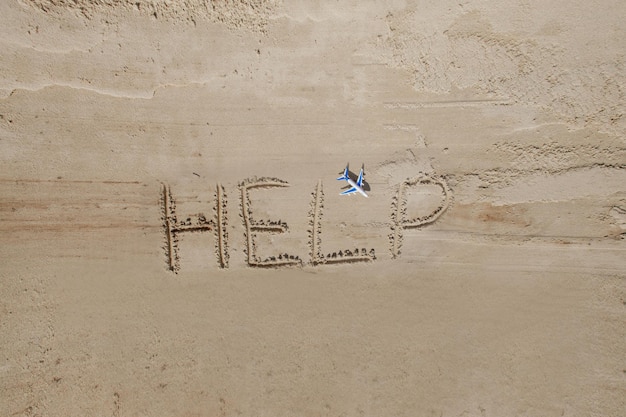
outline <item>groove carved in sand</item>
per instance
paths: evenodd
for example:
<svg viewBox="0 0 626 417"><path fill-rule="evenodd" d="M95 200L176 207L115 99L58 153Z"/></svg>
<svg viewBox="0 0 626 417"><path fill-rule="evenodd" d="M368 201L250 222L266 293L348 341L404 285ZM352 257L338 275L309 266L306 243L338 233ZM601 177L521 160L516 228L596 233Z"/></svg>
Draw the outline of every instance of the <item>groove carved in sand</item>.
<svg viewBox="0 0 626 417"><path fill-rule="evenodd" d="M216 189L216 204L215 208L216 222L217 229L216 230L216 250L219 264L221 268L227 268L229 259L227 243L228 239L227 224L227 201L224 188L221 184L217 184Z"/></svg>
<svg viewBox="0 0 626 417"><path fill-rule="evenodd" d="M319 180L314 193L312 194L313 198L309 215L309 242L312 265L327 264L343 264L372 261L376 259L375 250L371 248L368 252L366 248L350 250L341 250L324 255L321 250L322 236L321 222L323 207L323 199L324 197L321 179Z"/></svg>
<svg viewBox="0 0 626 417"><path fill-rule="evenodd" d="M397 194L392 201L392 211L391 215L392 225L392 232L389 236L391 247L391 255L394 260L400 253L404 229L419 228L433 223L437 221L449 207L452 195L449 187L443 178L438 177L425 174L421 174L413 178L410 178L404 181L399 185ZM443 197L443 201L438 205L436 209L427 215L410 219L406 219L407 211L407 190L412 187L422 185L434 185L440 187Z"/></svg>
<svg viewBox="0 0 626 417"><path fill-rule="evenodd" d="M321 218L323 206L323 196L322 181L318 180L316 188L312 196L313 198L309 215L309 240L311 263L314 265L320 264L325 262L324 256L321 253Z"/></svg>
<svg viewBox="0 0 626 417"><path fill-rule="evenodd" d="M179 238L182 233L195 232L214 231L216 242L216 254L219 268L227 268L229 259L227 243L227 214L226 210L227 202L223 186L217 183L216 190L216 204L214 208L215 218L209 220L201 213L188 217L184 220L178 220L176 213L176 203L168 185L163 184L162 188L161 201L163 209L163 224L165 236L165 250L167 266L170 271L178 273L180 269L179 242Z"/></svg>
<svg viewBox="0 0 626 417"><path fill-rule="evenodd" d="M245 250L247 257L247 266L267 268L302 265L302 261L299 256L286 253L268 257L262 260L258 258L256 251L255 232L283 233L288 230L288 226L286 222L269 220L253 221L251 205L249 195L250 190L257 188L265 188L286 187L290 186L287 182L276 178L270 178L266 177L260 178L248 178L240 183L241 198L240 202L242 211L242 215L245 231L246 246Z"/></svg>

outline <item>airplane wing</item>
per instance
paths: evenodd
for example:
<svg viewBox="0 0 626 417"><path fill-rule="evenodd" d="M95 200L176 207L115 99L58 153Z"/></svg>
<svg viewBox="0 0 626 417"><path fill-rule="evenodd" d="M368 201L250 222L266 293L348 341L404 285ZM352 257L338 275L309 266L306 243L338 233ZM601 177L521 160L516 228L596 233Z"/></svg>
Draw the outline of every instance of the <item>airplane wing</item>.
<svg viewBox="0 0 626 417"><path fill-rule="evenodd" d="M342 176L338 177L337 180L347 180L349 177L349 166L346 166L346 167Z"/></svg>
<svg viewBox="0 0 626 417"><path fill-rule="evenodd" d="M363 176L363 169L361 169L361 170L356 183L360 187L362 186Z"/></svg>
<svg viewBox="0 0 626 417"><path fill-rule="evenodd" d="M356 187L353 187L349 189L339 194L341 195L346 195L351 194L357 191Z"/></svg>

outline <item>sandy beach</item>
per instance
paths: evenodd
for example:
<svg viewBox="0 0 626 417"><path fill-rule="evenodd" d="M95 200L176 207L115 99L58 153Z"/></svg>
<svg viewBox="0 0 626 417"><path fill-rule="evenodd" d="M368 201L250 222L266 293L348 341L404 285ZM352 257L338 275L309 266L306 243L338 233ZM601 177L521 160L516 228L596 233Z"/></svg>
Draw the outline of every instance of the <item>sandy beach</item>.
<svg viewBox="0 0 626 417"><path fill-rule="evenodd" d="M0 286L0 416L370 417L397 416L621 416L626 406L626 5L618 1L426 1L132 0L9 0L0 2ZM352 186L338 179L347 166L354 182L363 168L363 194L339 195Z"/></svg>

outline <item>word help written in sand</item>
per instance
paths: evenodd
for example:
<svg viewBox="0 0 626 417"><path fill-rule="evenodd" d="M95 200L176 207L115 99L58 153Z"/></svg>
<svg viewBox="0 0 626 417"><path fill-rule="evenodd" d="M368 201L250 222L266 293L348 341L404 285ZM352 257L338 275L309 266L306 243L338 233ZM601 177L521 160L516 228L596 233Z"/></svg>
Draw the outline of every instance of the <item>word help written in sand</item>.
<svg viewBox="0 0 626 417"><path fill-rule="evenodd" d="M421 228L437 221L449 207L451 195L448 185L442 178L421 173L417 176L403 181L398 187L391 205L391 232L389 236L391 257L395 259L399 256L404 230ZM213 218L207 219L204 214L198 214L182 220L178 219L175 200L168 185L163 184L161 197L163 229L165 236L165 249L167 266L169 270L176 273L180 270L179 236L186 233L212 232L215 239L215 253L218 267L222 269L228 268L227 198L224 187L220 184L216 184L214 196ZM255 238L258 233L285 233L289 230L286 222L271 220L254 220L253 209L250 199L250 193L257 189L266 189L288 187L288 182L277 178L253 178L246 179L239 183L241 215L244 229L246 264L251 267L274 268L293 266L302 266L306 263L298 255L285 253L260 259L257 255L257 246ZM370 262L376 260L375 249L360 248L340 250L324 255L322 248L322 218L324 194L321 180L319 180L313 192L309 216L308 238L309 254L308 264L314 266L326 264L350 264L358 262ZM416 218L407 218L407 196L409 189L421 186L438 186L441 190L443 201L430 214Z"/></svg>

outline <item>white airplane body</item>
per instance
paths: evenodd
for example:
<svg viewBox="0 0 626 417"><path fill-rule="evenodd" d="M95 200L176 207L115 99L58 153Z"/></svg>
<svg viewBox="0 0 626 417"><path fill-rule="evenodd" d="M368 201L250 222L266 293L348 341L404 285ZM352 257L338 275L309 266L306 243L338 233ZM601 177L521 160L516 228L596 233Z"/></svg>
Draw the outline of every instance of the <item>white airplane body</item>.
<svg viewBox="0 0 626 417"><path fill-rule="evenodd" d="M340 193L340 195L351 195L357 192L365 197L369 197L365 192L362 187L363 178L364 172L362 167L361 169L358 178L356 182L349 177L349 170L347 165L342 176L337 178L337 180L343 180L347 181L351 188Z"/></svg>

